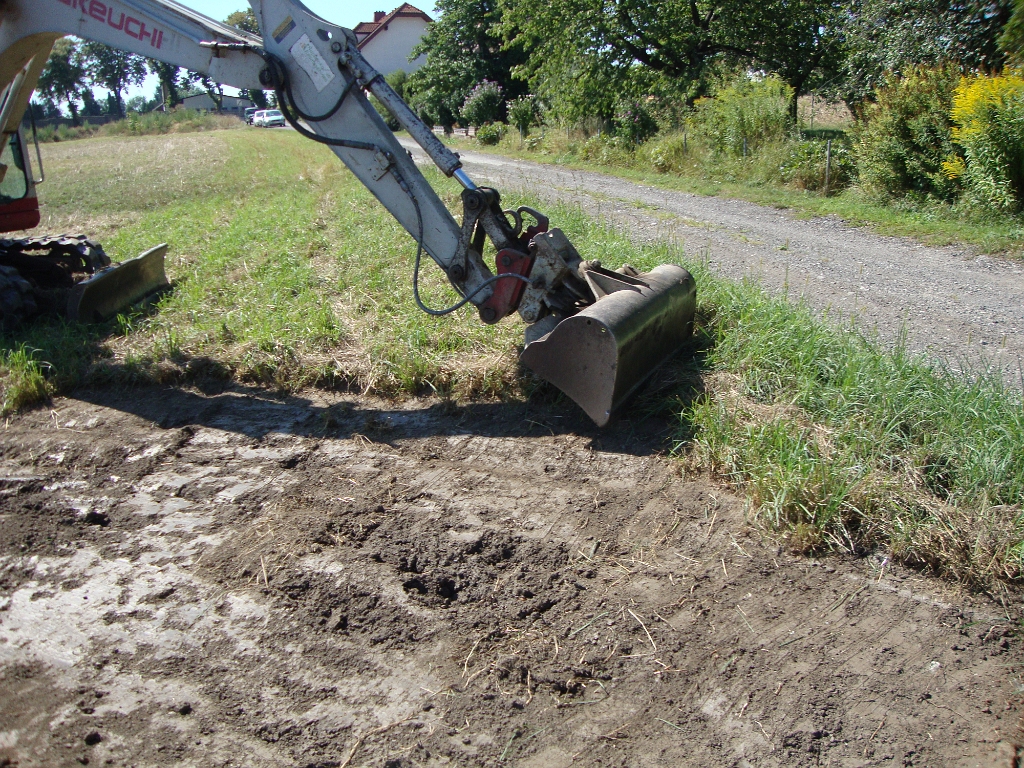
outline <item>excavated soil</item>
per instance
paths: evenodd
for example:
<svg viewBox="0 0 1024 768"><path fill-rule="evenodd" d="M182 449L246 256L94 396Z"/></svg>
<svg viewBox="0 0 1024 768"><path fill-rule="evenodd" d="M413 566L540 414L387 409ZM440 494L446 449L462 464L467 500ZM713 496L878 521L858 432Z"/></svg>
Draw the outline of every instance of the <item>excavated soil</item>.
<svg viewBox="0 0 1024 768"><path fill-rule="evenodd" d="M238 387L213 393L175 389L82 392L6 422L0 444L0 766L239 766L1017 766L1021 735L1022 657L1014 599L1000 603L889 565L883 557L815 560L789 553L745 523L743 500L707 482L685 478L664 454L668 424L626 416L609 431L597 432L568 405L409 403L401 406L315 394L284 400Z"/></svg>

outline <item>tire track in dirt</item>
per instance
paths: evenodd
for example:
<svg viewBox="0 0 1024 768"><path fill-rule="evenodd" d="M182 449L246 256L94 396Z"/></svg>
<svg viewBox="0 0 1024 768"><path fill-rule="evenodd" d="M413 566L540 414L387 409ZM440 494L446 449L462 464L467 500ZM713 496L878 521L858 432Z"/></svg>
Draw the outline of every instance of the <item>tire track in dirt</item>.
<svg viewBox="0 0 1024 768"><path fill-rule="evenodd" d="M519 191L553 201L579 205L583 210L626 230L638 242L669 238L684 244L690 258L706 259L717 273L733 279L755 278L773 292L801 301L842 324L851 323L891 344L905 328L909 348L957 368L993 366L1003 371L1005 382L1019 388L1024 381L1024 265L1020 261L985 255L965 246L929 247L907 238L880 236L865 228L851 227L835 216L801 219L790 212L718 197L705 197L648 186L603 174L460 150L464 166L473 179L495 185L510 205ZM428 160L409 138L401 141L422 163ZM599 258L600 254L583 254L584 258Z"/></svg>

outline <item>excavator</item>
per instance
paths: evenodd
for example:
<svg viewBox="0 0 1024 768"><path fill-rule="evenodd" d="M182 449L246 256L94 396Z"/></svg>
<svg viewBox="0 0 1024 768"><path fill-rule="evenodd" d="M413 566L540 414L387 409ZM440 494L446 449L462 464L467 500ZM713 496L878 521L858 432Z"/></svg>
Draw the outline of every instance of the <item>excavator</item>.
<svg viewBox="0 0 1024 768"><path fill-rule="evenodd" d="M172 0L0 0L0 128L3 150L0 156L0 233L36 228L40 220L36 185L43 181L41 152L35 142L36 175L22 126L29 100L55 41L68 34L202 73L218 83L244 89L273 90L289 124L302 137L328 146L413 238L412 293L418 307L433 316L446 315L472 303L483 323L494 324L516 313L526 324L521 362L574 400L598 426L603 426L663 361L682 348L692 336L697 288L686 269L668 263L643 274L628 266L610 271L598 259L583 260L566 235L529 206L504 209L499 191L473 182L459 159L392 89L359 50L355 33L318 17L296 0L248 0L262 31L259 37L220 23ZM163 244L137 257L114 266L98 244L79 235L0 239L0 319L31 315L42 301L61 302L67 317L85 322L105 319L167 284ZM459 224L367 98L371 93L394 117L440 170L461 185L462 220ZM424 252L444 273L459 298L450 307L428 307L419 296L419 272Z"/></svg>

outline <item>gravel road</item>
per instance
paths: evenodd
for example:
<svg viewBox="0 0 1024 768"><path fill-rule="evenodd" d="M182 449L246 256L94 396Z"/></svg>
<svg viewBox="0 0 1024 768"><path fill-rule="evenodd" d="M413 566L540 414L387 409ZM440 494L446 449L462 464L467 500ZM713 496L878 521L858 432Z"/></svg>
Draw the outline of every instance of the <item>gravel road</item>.
<svg viewBox="0 0 1024 768"><path fill-rule="evenodd" d="M732 279L754 278L770 290L804 302L838 322L851 322L891 343L905 326L909 348L956 367L990 365L1000 368L1007 383L1021 387L1024 356L1024 263L983 254L968 246L928 247L907 238L883 236L846 224L837 217L797 218L794 213L741 201L666 190L602 174L528 162L477 152L459 151L470 177L497 186L511 204L517 191L527 191L549 200L579 205L585 210L635 233L637 241L671 238L683 243L691 257L706 257L715 271ZM408 138L402 143L416 154L418 149Z"/></svg>

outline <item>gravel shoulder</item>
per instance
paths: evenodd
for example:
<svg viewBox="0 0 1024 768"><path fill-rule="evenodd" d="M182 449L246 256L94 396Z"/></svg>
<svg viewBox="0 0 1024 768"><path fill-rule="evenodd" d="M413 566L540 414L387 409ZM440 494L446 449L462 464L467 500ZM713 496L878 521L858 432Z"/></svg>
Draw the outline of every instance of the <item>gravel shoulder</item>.
<svg viewBox="0 0 1024 768"><path fill-rule="evenodd" d="M731 279L755 279L772 291L806 303L839 323L851 324L892 344L905 329L908 348L955 367L997 367L1009 385L1021 387L1024 356L1024 263L983 254L966 247L929 247L907 238L880 236L863 227L851 227L836 217L800 219L791 212L724 198L699 196L640 184L608 175L459 150L469 176L496 186L511 204L517 191L576 206L634 234L638 242L670 237L683 244L691 258L707 259L714 270ZM425 163L427 158L409 138L402 143ZM584 254L584 258L600 258L600 254Z"/></svg>

